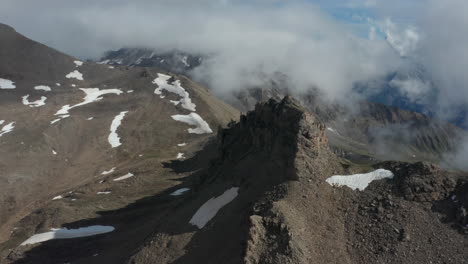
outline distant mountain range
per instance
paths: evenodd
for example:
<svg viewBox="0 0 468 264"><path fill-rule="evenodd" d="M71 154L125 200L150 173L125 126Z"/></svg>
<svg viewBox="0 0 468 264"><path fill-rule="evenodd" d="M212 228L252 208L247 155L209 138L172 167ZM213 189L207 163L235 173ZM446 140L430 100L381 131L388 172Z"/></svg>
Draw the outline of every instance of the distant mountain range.
<svg viewBox="0 0 468 264"><path fill-rule="evenodd" d="M102 64L131 66L150 67L156 67L168 71L176 73L184 74L197 67L200 66L203 61L203 57L179 51L165 52L158 52L152 49L138 48L122 48L122 49L107 52L97 63Z"/></svg>
<svg viewBox="0 0 468 264"><path fill-rule="evenodd" d="M406 58L406 65L402 68L383 77L365 82L355 84L354 90L365 97L368 101L378 103L424 114L429 116L441 118L463 128L468 129L468 124L466 120L468 112L468 106L462 107L449 116L438 115L434 109L437 105L438 91L430 75L422 65L412 62ZM189 75L191 71L202 64L206 56L190 54L186 52L178 51L167 52L161 53L153 49L141 48L124 48L114 51L109 51L97 62L115 65L140 66L143 67L156 67L171 72Z"/></svg>

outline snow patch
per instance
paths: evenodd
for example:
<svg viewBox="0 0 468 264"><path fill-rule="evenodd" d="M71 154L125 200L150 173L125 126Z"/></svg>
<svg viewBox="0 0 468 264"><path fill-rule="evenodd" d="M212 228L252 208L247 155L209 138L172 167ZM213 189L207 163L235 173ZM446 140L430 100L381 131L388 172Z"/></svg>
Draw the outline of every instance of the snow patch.
<svg viewBox="0 0 468 264"><path fill-rule="evenodd" d="M180 189L179 189L175 191L170 194L172 196L179 196L186 192L190 190L189 188L182 188Z"/></svg>
<svg viewBox="0 0 468 264"><path fill-rule="evenodd" d="M113 180L114 181L119 181L124 180L130 178L134 176L135 175L131 173L127 173L126 175L119 177Z"/></svg>
<svg viewBox="0 0 468 264"><path fill-rule="evenodd" d="M239 188L238 187L234 187L227 190L221 195L215 198L212 198L203 204L197 211L193 216L189 222L190 224L195 225L200 229L204 227L218 212L220 209L229 203L237 197Z"/></svg>
<svg viewBox="0 0 468 264"><path fill-rule="evenodd" d="M61 195L57 196L56 196L51 199L53 200L58 200L63 198L63 196Z"/></svg>
<svg viewBox="0 0 468 264"><path fill-rule="evenodd" d="M81 61L75 60L74 62L77 68L78 67L83 65L83 62Z"/></svg>
<svg viewBox="0 0 468 264"><path fill-rule="evenodd" d="M61 86L61 84L60 83L56 83L56 86Z"/></svg>
<svg viewBox="0 0 468 264"><path fill-rule="evenodd" d="M34 89L36 90L51 91L51 88L48 86L42 85L38 85L40 86L35 86Z"/></svg>
<svg viewBox="0 0 468 264"><path fill-rule="evenodd" d="M81 74L78 70L74 70L76 71L71 72L64 77L71 79L69 78L74 78L78 80L83 80L83 77L82 72Z"/></svg>
<svg viewBox="0 0 468 264"><path fill-rule="evenodd" d="M93 120L94 118L95 117L91 117L87 118L87 120Z"/></svg>
<svg viewBox="0 0 468 264"><path fill-rule="evenodd" d="M187 145L187 143L179 143L181 144L177 144L177 146L182 147Z"/></svg>
<svg viewBox="0 0 468 264"><path fill-rule="evenodd" d="M33 244L55 239L68 239L75 238L92 236L105 233L111 232L115 230L115 228L111 226L106 226L96 225L94 226L84 227L76 229L69 229L65 228L57 229L51 229L51 231L34 235L25 241L21 244L22 246L26 245Z"/></svg>
<svg viewBox="0 0 468 264"><path fill-rule="evenodd" d="M109 142L112 147L113 148L117 147L121 145L120 138L116 132L122 121L124 117L128 111L122 111L124 112L120 112L120 114L116 116L112 122L110 129L111 134L110 132L108 139Z"/></svg>
<svg viewBox="0 0 468 264"><path fill-rule="evenodd" d="M57 155L57 152L56 151L52 149L52 153L53 155Z"/></svg>
<svg viewBox="0 0 468 264"><path fill-rule="evenodd" d="M107 171L104 171L100 174L104 175L107 175L113 173L115 171L116 167L113 167L113 168Z"/></svg>
<svg viewBox="0 0 468 264"><path fill-rule="evenodd" d="M0 137L4 135L5 134L12 132L15 126L14 127L15 122L12 122L4 126L3 127L0 131Z"/></svg>
<svg viewBox="0 0 468 264"><path fill-rule="evenodd" d="M133 90L128 90L127 93L133 93L135 91Z"/></svg>
<svg viewBox="0 0 468 264"><path fill-rule="evenodd" d="M178 101L172 101L173 103L176 102L175 105L181 103L181 106L186 109L190 111L195 111L196 106L191 100L189 94L181 85L180 79L173 82L173 84L169 84L168 81L171 77L171 76L163 74L158 73L158 77L152 81L154 84L158 85L158 88L153 92L156 94L161 95L163 90L176 94L183 98Z"/></svg>
<svg viewBox="0 0 468 264"><path fill-rule="evenodd" d="M112 193L109 191L106 191L102 192L97 192L98 195L106 195Z"/></svg>
<svg viewBox="0 0 468 264"><path fill-rule="evenodd" d="M171 116L174 120L186 123L187 124L194 126L196 126L196 128L189 128L188 131L189 133L200 134L211 133L213 132L209 126L209 124L201 118L198 114L194 113L191 113L187 115L173 115Z"/></svg>
<svg viewBox="0 0 468 264"><path fill-rule="evenodd" d="M45 100L46 102L47 97L43 96L41 96L41 99L34 101L30 102L29 99L28 101L29 95L27 95L22 97L22 103L30 107L39 107L45 105Z"/></svg>
<svg viewBox="0 0 468 264"><path fill-rule="evenodd" d="M177 159L184 159L185 158L183 153L178 153L177 155Z"/></svg>
<svg viewBox="0 0 468 264"><path fill-rule="evenodd" d="M83 102L77 104L72 106L68 105L63 106L60 110L55 113L55 115L61 117L51 122L51 124L55 123L67 117L69 117L69 111L74 108L98 101L103 99L102 95L109 94L114 94L119 95L123 93L120 89L107 89L101 90L98 88L80 88L80 91L81 90L86 94Z"/></svg>
<svg viewBox="0 0 468 264"><path fill-rule="evenodd" d="M361 174L347 175L346 176L340 175L336 175L326 179L326 182L333 186L347 186L353 190L357 189L361 191L365 190L371 182L375 180L379 180L387 178L391 179L395 176L391 171L383 169L379 169L365 174Z"/></svg>
<svg viewBox="0 0 468 264"><path fill-rule="evenodd" d="M0 89L14 89L17 87L14 84L14 82L10 80L6 79L0 78Z"/></svg>
<svg viewBox="0 0 468 264"><path fill-rule="evenodd" d="M116 67L112 66L107 67L110 69L114 69Z"/></svg>

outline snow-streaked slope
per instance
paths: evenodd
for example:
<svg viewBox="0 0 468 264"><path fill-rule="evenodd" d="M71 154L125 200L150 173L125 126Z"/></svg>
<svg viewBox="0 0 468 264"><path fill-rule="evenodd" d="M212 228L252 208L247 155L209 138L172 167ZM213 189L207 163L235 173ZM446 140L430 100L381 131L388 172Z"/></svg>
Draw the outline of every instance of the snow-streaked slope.
<svg viewBox="0 0 468 264"><path fill-rule="evenodd" d="M170 116L175 120L178 121L183 122L192 126L196 126L196 128L189 128L188 131L189 133L200 134L211 133L213 132L210 127L208 123L204 120L196 113L191 113L187 115L174 115Z"/></svg>
<svg viewBox="0 0 468 264"><path fill-rule="evenodd" d="M51 231L34 235L22 243L21 245L26 245L33 244L55 239L70 239L75 238L92 236L105 233L111 232L115 230L115 228L111 226L106 226L96 225L94 226L84 227L76 229L69 229L65 228L57 229L51 229Z"/></svg>
<svg viewBox="0 0 468 264"><path fill-rule="evenodd" d="M98 101L103 99L102 95L109 94L114 94L119 95L123 93L124 92L119 89L105 89L101 90L98 88L80 88L80 90L84 92L86 94L84 99L83 102L77 104L72 106L68 105L64 105L61 109L56 112L55 115L61 117L51 122L52 124L57 122L64 118L69 117L69 111L74 108L81 106Z"/></svg>
<svg viewBox="0 0 468 264"><path fill-rule="evenodd" d="M183 98L178 101L172 101L176 106L180 103L182 107L190 111L196 111L196 106L191 100L189 94L181 85L180 79L173 82L173 84L169 84L168 81L172 77L164 74L158 73L158 77L153 81L153 83L158 85L158 88L155 89L154 93L160 95L162 94L162 90L165 90L172 93L176 94Z"/></svg>
<svg viewBox="0 0 468 264"><path fill-rule="evenodd" d="M39 107L45 105L45 100L46 102L47 97L43 96L41 96L41 99L34 101L30 101L28 100L29 96L30 95L26 95L22 97L22 103L27 106L32 107Z"/></svg>
<svg viewBox="0 0 468 264"><path fill-rule="evenodd" d="M358 189L361 191L365 190L370 183L375 180L379 180L387 178L391 179L395 176L391 171L383 169L379 169L365 174L343 175L336 175L326 179L326 182L333 186L346 186L354 190Z"/></svg>
<svg viewBox="0 0 468 264"><path fill-rule="evenodd" d="M200 229L204 227L218 212L224 206L229 203L237 197L239 188L238 187L234 187L227 190L221 195L215 198L212 198L203 204L197 211L193 216L189 222L191 224L196 226Z"/></svg>
<svg viewBox="0 0 468 264"><path fill-rule="evenodd" d="M110 129L110 133L108 139L109 143L112 147L113 148L120 146L122 143L120 142L120 138L117 133L117 130L121 123L124 117L128 111L123 111L113 119Z"/></svg>

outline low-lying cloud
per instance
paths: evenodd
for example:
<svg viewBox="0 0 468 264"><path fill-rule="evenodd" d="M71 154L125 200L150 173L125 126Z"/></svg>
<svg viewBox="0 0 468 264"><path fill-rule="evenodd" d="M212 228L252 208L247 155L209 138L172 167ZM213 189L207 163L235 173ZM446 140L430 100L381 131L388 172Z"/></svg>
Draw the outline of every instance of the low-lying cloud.
<svg viewBox="0 0 468 264"><path fill-rule="evenodd" d="M352 96L354 83L380 78L402 67L409 60L424 67L431 76L431 83L418 80L396 80L390 85L416 102L426 102L433 86L438 89L438 97L432 108L441 118L448 118L457 114L458 107L468 104L468 35L464 33L468 27L468 0L436 0L358 1L316 0L317 6L312 1L246 0L138 0L134 1L114 0L92 0L74 1L52 0L35 1L27 0L3 0L0 14L1 22L9 24L25 35L70 54L83 58L98 58L104 51L126 47L154 48L162 52L174 49L199 54L209 55L207 60L192 73L197 79L209 84L215 92L222 93L262 84L267 79L273 79L286 75L288 88L299 93L312 88L320 89L329 99L347 100ZM369 10L363 14L374 13L376 17L361 20L370 23L357 26L330 15L329 8L356 10ZM370 29L368 35L355 30L357 27Z"/></svg>
<svg viewBox="0 0 468 264"><path fill-rule="evenodd" d="M209 54L209 58L194 74L198 79L208 83L212 89L218 92L229 91L259 84L266 78L274 78L279 72L287 75L289 88L301 91L312 88L319 88L332 99L346 98L346 94L350 92L354 82L360 81L381 76L398 67L399 58L388 44L382 39L370 40L366 37L358 36L349 28L326 14L317 6L304 1L268 1L264 0L248 1L165 1L161 0L119 1L83 1L78 4L70 4L66 1L49 0L33 3L34 7L20 13L15 10L25 0L11 0L10 4L0 11L0 15L26 35L64 51L80 57L97 57L107 50L123 47L148 47L164 51L175 49L196 53Z"/></svg>

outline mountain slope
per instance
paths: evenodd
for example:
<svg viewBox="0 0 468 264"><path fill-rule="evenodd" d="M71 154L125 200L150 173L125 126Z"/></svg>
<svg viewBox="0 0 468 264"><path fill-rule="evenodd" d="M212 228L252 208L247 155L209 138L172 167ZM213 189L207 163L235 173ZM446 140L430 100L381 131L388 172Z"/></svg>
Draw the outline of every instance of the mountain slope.
<svg viewBox="0 0 468 264"><path fill-rule="evenodd" d="M0 78L0 181L8 183L0 186L0 236L4 242L0 246L1 263L353 263L463 263L468 257L468 173L443 170L429 163L375 162L388 156L375 151L376 144L371 129L413 122L417 140L408 143L396 142L402 138L388 138L400 157L415 145L420 153L437 153L446 146L452 131L443 124L438 127L427 117L395 109L382 108L378 105L364 104L359 111L344 115L348 108L327 103L313 94L300 96L304 105L290 97L258 103L253 110L243 115L210 94L208 90L186 78L152 68L124 67L82 62L24 38L5 26L4 34L17 42L0 48L9 49L10 62L16 59L20 62L15 68L3 66ZM56 59L35 61L28 58L40 58L15 49L15 45L31 45L37 54L52 54ZM285 90L280 88L252 94L249 104L257 100L257 96L280 97ZM39 73L22 70L27 64L42 68Z"/></svg>
<svg viewBox="0 0 468 264"><path fill-rule="evenodd" d="M466 136L467 132L460 128L447 122L430 117L434 115L430 108L436 103L437 95L432 81L429 75L422 66L408 61L407 65L384 78L357 84L354 90L365 97L368 101L362 101L353 106L339 103L326 102L317 90L298 94L285 88L286 84L273 82L261 86L234 92L232 96L228 98L224 94L222 99L243 112L252 110L256 103L265 101L271 98L279 99L286 95L292 95L299 99L304 106L318 115L328 126L331 143L337 153L346 157L363 160L378 160L393 159L412 161L421 161L442 162L448 166L453 166L449 160L444 160L444 156L455 151L460 138ZM187 54L175 52L165 54L173 59L162 59L167 62L164 65L160 63L161 59L154 50L127 48L114 52L110 52L111 56L105 56L109 63L114 58L123 64L152 66L171 71L189 74L191 70L199 66L203 61L200 56L199 63L191 63L191 67L181 66L180 54L187 58L198 58ZM422 98L419 93L426 93L430 94L429 98ZM452 123L461 125L460 122ZM148 58L154 58L147 60L142 58Z"/></svg>
<svg viewBox="0 0 468 264"><path fill-rule="evenodd" d="M201 65L204 57L177 51L167 52L157 52L156 50L139 48L124 48L117 50L108 52L102 57L98 63L103 64L148 67L154 67L175 73L186 74L191 70Z"/></svg>
<svg viewBox="0 0 468 264"><path fill-rule="evenodd" d="M108 234L91 238L49 241L35 247L17 247L9 255L7 263L32 263L40 258L45 263L69 262L78 263L328 263L377 263L391 261L395 263L462 263L468 256L465 249L468 242L466 225L468 216L460 214L467 205L467 173L447 172L427 163L414 163L388 162L365 168L358 166L346 166L329 150L325 127L315 115L309 113L294 100L286 98L280 102L271 101L258 105L255 110L241 117L240 121L219 132L218 138L188 160L168 163L168 167L187 176L181 186L161 190L153 196L139 200L125 208L101 212L98 217L66 224L69 228L99 223L112 224L117 229ZM353 190L345 186L331 186L328 182L332 175L366 172L374 169L384 169L394 172L394 178L371 181L363 190ZM175 197L173 191L183 187L190 190ZM54 207L43 209L49 212Z"/></svg>
<svg viewBox="0 0 468 264"><path fill-rule="evenodd" d="M206 89L186 78L175 75L165 75L155 69L116 67L80 61L21 36L8 26L0 25L0 50L2 57L0 64L0 78L14 83L14 89L0 89L0 130L14 126L0 134L0 177L3 183L0 187L0 242L7 239L14 223L57 196L73 190L78 186L92 182L105 176L101 173L115 168L111 175L133 173L138 180L134 182L137 192L130 194L127 201L121 201L123 205L147 192L151 192L150 180L153 175L149 170L148 164L176 158L179 152L186 153L208 137L213 131L237 117L237 111L216 99ZM197 116L210 127L199 134L187 131L194 126L183 122L194 121ZM159 87L154 81L166 82L167 90L154 91ZM65 200L69 203L81 200L71 193ZM189 103L194 105L189 110L185 108ZM177 147L182 143L188 143L183 147ZM105 188L111 188L112 184L107 184Z"/></svg>

